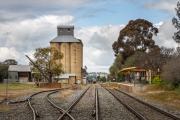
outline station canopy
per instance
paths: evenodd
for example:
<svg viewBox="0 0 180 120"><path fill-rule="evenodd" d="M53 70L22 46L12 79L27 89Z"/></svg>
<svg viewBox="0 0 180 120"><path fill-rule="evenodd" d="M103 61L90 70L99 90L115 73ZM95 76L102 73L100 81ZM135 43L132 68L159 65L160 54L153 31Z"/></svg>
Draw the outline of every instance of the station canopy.
<svg viewBox="0 0 180 120"><path fill-rule="evenodd" d="M145 72L147 70L139 67L126 67L128 68L124 68L119 71L120 72L122 73L127 72Z"/></svg>

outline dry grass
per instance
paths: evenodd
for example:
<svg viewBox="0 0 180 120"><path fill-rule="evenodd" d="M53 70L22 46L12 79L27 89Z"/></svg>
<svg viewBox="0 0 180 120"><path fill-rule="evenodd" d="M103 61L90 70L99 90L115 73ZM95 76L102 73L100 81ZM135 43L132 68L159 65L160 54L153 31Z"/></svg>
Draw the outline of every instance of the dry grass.
<svg viewBox="0 0 180 120"><path fill-rule="evenodd" d="M46 90L48 88L39 88L32 84L28 84L14 83L10 83L8 86L8 99L14 99L14 98L26 95L31 94L34 92L37 92L42 90ZM0 84L0 100L3 100L6 96L6 85L4 84Z"/></svg>
<svg viewBox="0 0 180 120"><path fill-rule="evenodd" d="M146 88L147 89L138 95L140 95L146 98L147 99L149 99L162 104L168 106L166 107L174 108L178 110L180 110L180 92L179 90L169 91L162 88L158 86L154 85L150 85Z"/></svg>

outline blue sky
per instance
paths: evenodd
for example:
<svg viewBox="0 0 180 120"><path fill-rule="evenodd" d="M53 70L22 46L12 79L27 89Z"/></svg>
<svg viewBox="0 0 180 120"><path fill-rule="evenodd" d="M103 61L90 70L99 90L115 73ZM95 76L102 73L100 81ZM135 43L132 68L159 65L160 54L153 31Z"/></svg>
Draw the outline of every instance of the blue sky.
<svg viewBox="0 0 180 120"><path fill-rule="evenodd" d="M176 43L172 39L173 33L177 30L172 26L171 19L175 16L175 12L174 8L176 7L177 0L25 0L21 1L17 0L0 0L0 45L0 61L11 58L15 59L21 64L28 64L28 61L25 56L26 54L33 58L33 54L35 49L39 47L45 47L49 46L49 41L53 39L57 35L56 30L57 25L62 24L68 25L69 24L73 24L75 27L75 36L83 41L84 45L84 53L83 62L88 68L88 72L97 71L102 71L107 72L114 59L114 55L112 49L112 43L117 40L120 30L127 24L129 20L133 20L141 18L148 20L156 25L159 29L159 34L154 39L158 45L162 46L171 47L175 47Z"/></svg>
<svg viewBox="0 0 180 120"><path fill-rule="evenodd" d="M146 3L150 3L151 0L144 2L141 0L141 2L135 2L123 0L119 0L109 1L107 0L107 2L101 2L93 3L86 5L81 8L74 10L76 11L71 13L74 14L77 19L77 24L80 26L104 25L111 24L124 24L128 23L128 21L133 19L142 18L146 19L154 23L168 19L172 19L170 18L173 17L174 14L173 13L161 10L148 8L146 7L145 6Z"/></svg>

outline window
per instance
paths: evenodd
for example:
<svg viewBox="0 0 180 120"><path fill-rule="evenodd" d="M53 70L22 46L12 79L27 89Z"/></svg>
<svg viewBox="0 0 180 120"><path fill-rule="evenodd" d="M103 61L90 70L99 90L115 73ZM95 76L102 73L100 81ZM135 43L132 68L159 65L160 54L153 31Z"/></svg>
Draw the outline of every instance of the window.
<svg viewBox="0 0 180 120"><path fill-rule="evenodd" d="M68 28L68 32L70 32L70 28Z"/></svg>

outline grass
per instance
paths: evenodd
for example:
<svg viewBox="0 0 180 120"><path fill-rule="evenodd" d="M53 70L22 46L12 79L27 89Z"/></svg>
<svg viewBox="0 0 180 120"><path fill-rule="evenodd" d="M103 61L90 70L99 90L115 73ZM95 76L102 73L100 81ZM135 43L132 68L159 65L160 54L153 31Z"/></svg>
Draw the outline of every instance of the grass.
<svg viewBox="0 0 180 120"><path fill-rule="evenodd" d="M8 86L8 90L20 90L29 89L38 88L34 85L30 84L16 83L9 83ZM0 84L0 91L3 90L7 89L6 88L6 84Z"/></svg>
<svg viewBox="0 0 180 120"><path fill-rule="evenodd" d="M39 91L44 90L43 88L39 88L32 84L18 83L9 83L8 86L8 97L9 99L13 99L17 97L19 97L25 95L31 94L31 93ZM6 84L0 84L0 100L3 100L6 96Z"/></svg>

